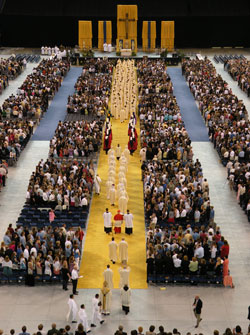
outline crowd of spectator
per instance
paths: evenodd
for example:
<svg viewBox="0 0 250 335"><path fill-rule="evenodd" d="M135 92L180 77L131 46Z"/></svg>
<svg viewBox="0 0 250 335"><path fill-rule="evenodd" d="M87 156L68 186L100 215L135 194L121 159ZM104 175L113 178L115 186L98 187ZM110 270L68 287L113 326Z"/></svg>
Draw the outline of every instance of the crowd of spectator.
<svg viewBox="0 0 250 335"><path fill-rule="evenodd" d="M86 332L82 324L78 324L74 331L69 324L64 327L60 328L54 323L51 324L51 329L45 330L43 324L38 324L37 329L29 333L30 330L26 326L22 326L21 331L18 335L30 335L31 333L34 335L55 335L53 334L62 335L86 335ZM128 335L126 334L136 335L181 335L181 333L176 327L172 330L166 330L163 325L160 325L157 330L154 325L150 325L148 329L144 329L142 326L138 326L137 328L130 331L130 333L121 325L119 325L117 330L114 333L114 335ZM241 326L237 325L234 329L226 328L224 332L222 332L223 335L241 335L243 334ZM0 330L0 335L15 335L15 330L11 328L10 333L4 333L3 330ZM220 333L218 330L214 330L212 335L219 335ZM192 333L196 335L203 335L200 331L199 333ZM192 335L191 332L187 332L186 335ZM250 334L250 326L247 333Z"/></svg>
<svg viewBox="0 0 250 335"><path fill-rule="evenodd" d="M9 161L13 160L17 160L22 150L26 145L30 138L33 133L34 122L32 120L28 121L24 120L7 120L5 121L0 121L0 160L5 160Z"/></svg>
<svg viewBox="0 0 250 335"><path fill-rule="evenodd" d="M138 65L139 95L139 108L141 128L141 154L144 191L145 218L148 229L147 236L147 261L148 277L153 274L181 274L185 275L192 274L199 274L204 275L208 274L220 276L222 271L223 258L228 256L229 251L224 255L221 251L223 245L229 245L224 240L219 229L214 222L214 210L210 203L208 181L204 178L201 165L198 158L194 163L191 142L181 118L180 111L173 93L172 83L166 72L165 64L161 61L142 60Z"/></svg>
<svg viewBox="0 0 250 335"><path fill-rule="evenodd" d="M32 173L29 183L26 198L27 203L35 207L59 208L67 209L70 207L78 207L87 206L90 199L93 185L94 173L94 167L92 162L86 163L80 162L76 160L65 160L47 159L46 161L42 160L38 163L35 172Z"/></svg>
<svg viewBox="0 0 250 335"><path fill-rule="evenodd" d="M209 136L220 156L222 163L227 167L229 180L231 188L237 190L237 199L249 216L250 205L248 206L250 198L250 165L249 161L250 155L250 124L248 120L248 115L244 103L234 95L228 85L216 71L211 62L207 59L203 60L185 60L182 65L182 70L189 84L190 89L198 103L201 112L209 129Z"/></svg>
<svg viewBox="0 0 250 335"><path fill-rule="evenodd" d="M69 269L70 274L76 264L79 268L81 254L82 240L84 234L80 227L75 230L71 228L67 231L65 225L59 228L50 226L42 228L32 228L30 231L27 227L17 226L14 230L10 224L3 238L0 250L0 263L2 267L3 274L8 277L12 276L13 271L19 270L22 272L27 273L26 284L32 286L34 285L36 277L45 275L49 277L56 276L60 276L63 268Z"/></svg>
<svg viewBox="0 0 250 335"><path fill-rule="evenodd" d="M42 60L40 64L35 68L31 74L27 76L21 87L18 90L17 95L12 95L4 101L0 111L1 113L1 117L16 118L22 119L25 117L40 119L42 115L48 108L49 100L53 98L54 95L59 88L64 77L67 73L70 67L70 62L54 59Z"/></svg>
<svg viewBox="0 0 250 335"><path fill-rule="evenodd" d="M50 157L59 158L66 157L70 158L77 157L89 157L93 153L98 151L100 147L102 140L102 133L103 121L97 121L95 120L91 122L83 121L69 122L71 121L62 122L60 121L58 125L54 135L50 142L50 150L49 155Z"/></svg>
<svg viewBox="0 0 250 335"><path fill-rule="evenodd" d="M248 97L250 96L250 61L246 59L245 60L239 59L237 60L230 60L225 62L224 65L225 70L228 71L231 76L234 80L238 82L238 86L244 91L246 92Z"/></svg>
<svg viewBox="0 0 250 335"><path fill-rule="evenodd" d="M75 85L75 93L68 97L67 112L70 113L79 113L85 115L91 115L101 117L105 112L107 110L112 81L113 63L114 61L106 59L87 59L83 66L83 70L81 75L78 79Z"/></svg>
<svg viewBox="0 0 250 335"><path fill-rule="evenodd" d="M141 147L147 148L146 157L149 161L154 158L165 159L176 159L180 160L183 156L184 160L193 155L192 153L191 142L184 126L176 99L173 94L173 89L171 81L166 71L166 66L162 60L151 61L142 61L137 63L138 71L139 101L140 124L141 128ZM181 146L185 148L185 152L181 150ZM177 141L181 143L176 147Z"/></svg>
<svg viewBox="0 0 250 335"><path fill-rule="evenodd" d="M0 94L2 93L5 88L9 85L9 80L15 79L18 75L20 75L23 70L24 66L23 62L14 60L12 58L6 59L0 58Z"/></svg>

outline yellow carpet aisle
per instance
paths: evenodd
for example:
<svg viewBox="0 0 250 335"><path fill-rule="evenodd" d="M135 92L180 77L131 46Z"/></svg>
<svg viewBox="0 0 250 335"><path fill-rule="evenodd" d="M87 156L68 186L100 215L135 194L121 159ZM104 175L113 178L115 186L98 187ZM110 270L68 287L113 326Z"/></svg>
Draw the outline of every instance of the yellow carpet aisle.
<svg viewBox="0 0 250 335"><path fill-rule="evenodd" d="M101 288L103 281L103 271L109 263L114 273L114 287L118 289L119 281L119 275L118 270L121 265L119 262L113 265L110 261L108 255L108 244L111 240L112 235L108 235L104 233L103 214L107 206L114 216L117 212L118 206L117 200L115 206L111 206L109 201L106 197L106 183L108 176L108 157L102 149L100 154L98 168L97 172L102 180L100 195L93 196L84 250L80 270L80 275L84 276L78 282L78 288ZM118 244L124 236L128 244L128 264L131 268L130 279L130 288L144 289L147 288L146 277L146 257L145 234L143 194L143 185L141 179L140 157L139 154L140 148L138 144L138 148L130 158L127 175L127 190L129 198L128 208L134 216L134 225L133 234L129 236L124 233L124 223L122 229L122 233L114 236ZM121 124L119 120L112 120L112 135L113 133L112 149L119 143L123 150L128 143L128 120ZM140 132L138 119L136 127L139 136ZM116 169L117 174L119 169L119 163L117 160ZM138 137L138 143L140 142Z"/></svg>

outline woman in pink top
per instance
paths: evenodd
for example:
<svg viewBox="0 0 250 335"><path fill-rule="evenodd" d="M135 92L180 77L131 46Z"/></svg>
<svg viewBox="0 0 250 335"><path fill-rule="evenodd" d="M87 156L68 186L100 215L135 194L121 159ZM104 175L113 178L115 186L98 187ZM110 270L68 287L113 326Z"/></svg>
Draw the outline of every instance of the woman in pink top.
<svg viewBox="0 0 250 335"><path fill-rule="evenodd" d="M49 220L51 224L53 222L55 218L55 214L52 208L49 212Z"/></svg>

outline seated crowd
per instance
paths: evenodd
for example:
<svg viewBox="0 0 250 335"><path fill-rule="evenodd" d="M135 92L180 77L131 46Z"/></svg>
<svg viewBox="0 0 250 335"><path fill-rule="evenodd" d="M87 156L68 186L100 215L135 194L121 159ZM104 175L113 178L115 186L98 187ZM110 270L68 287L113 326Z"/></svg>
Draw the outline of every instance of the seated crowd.
<svg viewBox="0 0 250 335"><path fill-rule="evenodd" d="M18 61L11 59L13 58L6 59L0 58L0 94L5 90L9 83L9 80L14 79L19 75L20 75L23 70L23 65L22 61Z"/></svg>
<svg viewBox="0 0 250 335"><path fill-rule="evenodd" d="M30 75L28 75L20 88L17 95L12 95L4 101L0 112L2 117L17 118L29 117L30 118L35 117L39 120L48 107L49 101L54 95L59 88L63 80L63 78L67 73L71 65L67 61L63 61L55 59L50 60L43 60L33 71Z"/></svg>
<svg viewBox="0 0 250 335"><path fill-rule="evenodd" d="M193 223L197 226L203 224L207 225L213 217L213 208L210 204L209 195L209 188L207 180L203 178L202 168L200 163L197 158L195 164L192 160L188 161L181 161L173 160L165 162L161 160L157 161L156 160L144 162L142 166L143 170L144 190L145 213L146 219L149 221L153 214L157 217L153 220L159 225L163 227L176 222L184 225L188 222Z"/></svg>
<svg viewBox="0 0 250 335"><path fill-rule="evenodd" d="M148 161L154 158L160 159L181 159L181 155L185 161L193 157L192 149L190 145L191 143L181 118L180 110L177 104L176 99L173 94L172 84L170 78L166 72L166 66L162 60L153 61L151 60L146 62L144 61L137 63L138 70L139 102L138 106L140 115L141 139L141 147L146 149L146 157ZM177 146L175 145L177 140L181 143Z"/></svg>
<svg viewBox="0 0 250 335"><path fill-rule="evenodd" d="M31 333L28 332L31 331L26 326L22 326L21 331L18 335L29 335L32 333L34 335L55 335L53 334L62 335L86 335L87 331L80 322L76 327L74 331L69 324L64 327L60 328L54 323L51 324L51 329L45 330L43 324L39 324L36 330L33 329ZM141 326L139 326L129 332L121 325L119 325L117 330L114 333L114 335L130 335L128 334L135 335L181 335L181 333L176 327L172 331L168 330L162 325L159 326L157 330L154 325L150 325L148 329L145 329ZM243 333L241 328L238 324L234 329L226 328L222 335L242 335ZM0 328L0 335L9 335L6 331L5 333ZM217 330L213 330L213 335L218 335L221 333ZM13 335L15 334L15 329L10 329L10 335ZM192 335L191 332L187 332L186 335ZM250 326L247 333L250 334ZM199 335L203 335L203 333L199 332ZM17 330L16 334L18 334Z"/></svg>
<svg viewBox="0 0 250 335"><path fill-rule="evenodd" d="M207 227L203 226L192 229L190 224L186 226L185 231L182 226L177 223L168 228L160 229L161 228L149 229L147 239L147 267L148 279L154 280L154 275L182 275L186 276L193 275L217 277L221 278L222 275L228 275L228 260L224 260L228 258L229 252L229 244L221 235L220 228L213 229L212 224Z"/></svg>
<svg viewBox="0 0 250 335"><path fill-rule="evenodd" d="M225 70L227 70L233 79L238 82L238 86L244 91L247 93L248 97L250 96L250 61L245 59L246 60L239 59L237 60L231 60L227 61L224 65Z"/></svg>
<svg viewBox="0 0 250 335"><path fill-rule="evenodd" d="M32 120L28 121L22 120L8 120L4 121L0 121L0 160L7 160L11 159L16 160L19 156L22 150L26 145L30 138L33 133L33 128L34 124Z"/></svg>
<svg viewBox="0 0 250 335"><path fill-rule="evenodd" d="M185 60L182 64L182 70L189 84L190 89L199 104L199 107L209 129L209 136L219 154L223 164L228 167L228 175L231 185L238 193L238 201L241 195L241 204L244 210L248 211L248 216L250 219L250 205L248 206L250 198L250 165L249 161L250 157L250 124L248 120L248 115L244 103L235 96L229 88L227 83L223 80L221 76L217 74L215 69L210 60L206 59L201 61L197 60Z"/></svg>
<svg viewBox="0 0 250 335"><path fill-rule="evenodd" d="M43 207L59 209L69 209L69 207L80 207L88 205L91 195L93 185L94 169L92 162L88 163L84 163L73 160L63 160L47 159L46 161L41 160L36 167L36 171L32 173L29 183L26 198L27 202L33 207Z"/></svg>
<svg viewBox="0 0 250 335"><path fill-rule="evenodd" d="M98 151L100 147L102 140L101 136L102 132L103 122L101 121L94 121L90 122L84 121L69 122L71 121L62 122L60 121L58 125L54 135L50 142L50 148L49 157L59 158L66 157L70 158L77 157L87 157L93 153Z"/></svg>
<svg viewBox="0 0 250 335"><path fill-rule="evenodd" d="M70 274L75 264L79 267L80 263L82 240L84 234L80 227L75 230L71 228L67 231L65 226L52 228L52 226L37 229L37 228L28 229L27 227L17 226L14 230L10 224L1 244L0 253L0 261L2 273L7 277L12 277L13 273L18 270L24 273L32 274L33 278L27 278L26 284L33 286L35 278L38 276L47 276L50 278L53 276L60 276L62 268L69 268Z"/></svg>
<svg viewBox="0 0 250 335"><path fill-rule="evenodd" d="M82 75L78 79L75 85L75 93L68 97L67 112L70 113L79 113L85 115L89 114L100 117L107 110L112 81L113 61L106 59L98 59L97 61L94 59L88 59L83 66Z"/></svg>
<svg viewBox="0 0 250 335"><path fill-rule="evenodd" d="M215 229L213 206L210 205L208 181L203 177L201 165L198 159L194 162L191 141L185 129L176 100L174 96L170 79L166 73L166 67L159 61L152 62L143 60L138 66L139 78L139 108L141 127L141 140L142 148L141 153L144 189L145 220L148 228L147 239L147 259L148 279L158 275L180 274L185 275L198 273L204 275L208 273L219 276L222 274L222 258L228 256L229 250L226 255L220 254L220 248L225 244L219 228ZM164 87L164 93L160 90ZM165 87L164 82L168 83Z"/></svg>

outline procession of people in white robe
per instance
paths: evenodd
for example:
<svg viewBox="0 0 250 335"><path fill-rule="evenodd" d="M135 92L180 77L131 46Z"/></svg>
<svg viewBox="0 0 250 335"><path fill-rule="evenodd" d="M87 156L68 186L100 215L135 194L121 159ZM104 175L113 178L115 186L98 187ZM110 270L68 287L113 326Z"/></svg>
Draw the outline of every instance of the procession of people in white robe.
<svg viewBox="0 0 250 335"><path fill-rule="evenodd" d="M128 119L132 114L136 112L137 102L137 97L138 91L136 73L136 69L134 60L124 60L122 61L119 59L115 68L115 72L113 78L113 82L111 96L111 112L115 119L121 118L120 121L123 122Z"/></svg>
<svg viewBox="0 0 250 335"><path fill-rule="evenodd" d="M129 156L129 151L126 147L121 153L122 148L118 145L115 151L112 147L108 152L108 163L109 167L108 172L108 178L106 184L106 194L107 198L110 202L110 205L113 207L118 199L118 207L122 215L127 212L127 206L129 199L127 191L126 192L127 182L126 175L128 170ZM116 162L117 157L119 158L118 183L116 186Z"/></svg>

